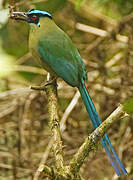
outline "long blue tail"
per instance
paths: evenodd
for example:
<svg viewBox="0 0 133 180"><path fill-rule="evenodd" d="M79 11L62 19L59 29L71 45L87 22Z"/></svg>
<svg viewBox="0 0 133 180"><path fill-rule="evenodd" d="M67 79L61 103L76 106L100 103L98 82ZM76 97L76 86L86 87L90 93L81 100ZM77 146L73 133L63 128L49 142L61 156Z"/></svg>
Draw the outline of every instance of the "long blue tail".
<svg viewBox="0 0 133 180"><path fill-rule="evenodd" d="M123 174L127 174L127 172L122 163L118 157L112 146L107 134L106 133L102 139L101 138L101 143L105 150L105 151L109 158L112 165L115 170L117 175L120 176ZM87 90L83 81L82 82L80 85L79 90L82 98L85 105L90 118L95 129L96 128L101 124L100 116L99 118L97 111L96 113L96 111L95 107L91 99Z"/></svg>

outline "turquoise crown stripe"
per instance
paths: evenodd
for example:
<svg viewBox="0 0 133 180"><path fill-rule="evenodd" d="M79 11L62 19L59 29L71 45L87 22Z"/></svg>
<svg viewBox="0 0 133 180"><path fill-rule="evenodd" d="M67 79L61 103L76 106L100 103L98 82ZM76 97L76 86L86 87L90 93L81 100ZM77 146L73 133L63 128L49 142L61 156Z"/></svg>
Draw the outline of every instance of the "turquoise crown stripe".
<svg viewBox="0 0 133 180"><path fill-rule="evenodd" d="M26 14L41 14L45 16L50 16L52 19L52 15L49 13L45 11L39 10L31 10Z"/></svg>

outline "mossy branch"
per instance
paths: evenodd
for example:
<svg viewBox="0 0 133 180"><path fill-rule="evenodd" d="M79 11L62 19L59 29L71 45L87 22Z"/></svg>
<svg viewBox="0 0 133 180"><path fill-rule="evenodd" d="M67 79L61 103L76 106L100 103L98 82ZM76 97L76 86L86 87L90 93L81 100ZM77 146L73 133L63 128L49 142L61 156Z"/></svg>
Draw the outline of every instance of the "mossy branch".
<svg viewBox="0 0 133 180"><path fill-rule="evenodd" d="M117 121L127 115L124 110L123 106L121 105L119 105L119 106L105 121L96 129L85 139L85 141L81 146L78 151L74 156L70 162L70 172L75 175L79 170L83 163L86 157L88 157L90 151L95 149L98 142L104 135L111 126Z"/></svg>
<svg viewBox="0 0 133 180"><path fill-rule="evenodd" d="M52 136L54 140L53 147L54 155L55 157L56 169L60 171L61 170L63 170L63 163L62 148L62 144L60 130L60 124L58 114L58 105L57 90L57 86L56 82L54 86L54 84L52 85L46 86L46 93L48 98L48 102L49 118L50 122L49 124L52 132ZM48 75L47 81L50 81L50 77Z"/></svg>

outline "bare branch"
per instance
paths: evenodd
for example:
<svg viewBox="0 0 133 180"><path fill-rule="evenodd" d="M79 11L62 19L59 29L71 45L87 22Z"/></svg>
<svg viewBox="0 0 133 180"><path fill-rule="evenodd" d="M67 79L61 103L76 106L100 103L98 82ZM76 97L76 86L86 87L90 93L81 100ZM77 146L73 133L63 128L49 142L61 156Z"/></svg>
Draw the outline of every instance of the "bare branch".
<svg viewBox="0 0 133 180"><path fill-rule="evenodd" d="M76 105L80 96L80 95L79 91L77 91L74 96L70 103L66 109L62 117L60 124L60 129L62 133L66 128L66 121L68 117Z"/></svg>
<svg viewBox="0 0 133 180"><path fill-rule="evenodd" d="M19 65L14 65L13 67L13 71L20 71L25 72L29 72L37 74L46 75L46 71L44 69L31 66Z"/></svg>
<svg viewBox="0 0 133 180"><path fill-rule="evenodd" d="M86 24L77 23L76 25L76 29L86 32L96 35L101 37L105 37L108 36L108 35L110 32L103 30L92 26L84 25ZM123 43L127 43L128 41L128 37L126 36L122 36L124 35L117 34L116 37L117 40L123 42Z"/></svg>

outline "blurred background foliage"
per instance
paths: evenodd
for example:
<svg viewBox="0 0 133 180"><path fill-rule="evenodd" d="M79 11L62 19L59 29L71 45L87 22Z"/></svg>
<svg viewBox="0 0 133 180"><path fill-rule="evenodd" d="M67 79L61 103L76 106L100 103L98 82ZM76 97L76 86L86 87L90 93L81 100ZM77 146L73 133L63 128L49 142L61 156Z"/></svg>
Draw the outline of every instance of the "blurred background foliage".
<svg viewBox="0 0 133 180"><path fill-rule="evenodd" d="M88 79L87 86L94 101L97 109L100 115L103 120L116 108L119 103L124 103L126 110L131 116L118 121L109 131L111 141L125 166L129 174L127 177L117 178L100 144L96 153L91 152L81 169L81 173L85 180L89 179L93 180L114 179L133 180L133 125L132 121L133 103L133 22L133 0L64 0L8 0L0 0L0 113L0 180L12 180L19 179L30 180L32 179L41 159L42 155L50 141L50 132L48 124L47 99L44 92L32 91L27 87L34 84L38 85L42 83L46 80L46 72L42 70L34 60L28 50L28 32L29 28L27 24L23 22L17 22L8 18L9 12L8 5L15 5L16 10L22 11L26 11L33 8L45 10L53 14L54 19L59 26L71 37L75 45L78 49L86 65L88 72ZM69 116L67 115L66 128L62 135L62 139L64 147L64 156L66 165L82 143L84 139L93 129L89 120L83 104L80 98L76 96L75 101L77 101L76 105ZM74 96L77 90L69 86L59 78L58 83L59 105L59 115L62 120L64 113ZM54 163L53 155L50 150L46 164L50 165ZM39 179L45 179L41 175Z"/></svg>

